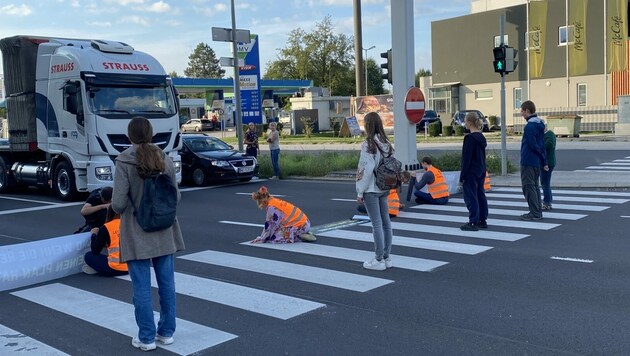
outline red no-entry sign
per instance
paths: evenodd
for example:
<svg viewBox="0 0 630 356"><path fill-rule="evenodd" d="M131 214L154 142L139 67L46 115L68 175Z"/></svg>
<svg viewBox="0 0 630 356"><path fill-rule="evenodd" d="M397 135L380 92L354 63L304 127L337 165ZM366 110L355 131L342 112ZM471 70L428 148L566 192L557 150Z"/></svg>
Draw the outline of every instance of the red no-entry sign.
<svg viewBox="0 0 630 356"><path fill-rule="evenodd" d="M425 99L424 95L420 89L416 87L411 87L407 92L405 98L405 113L407 118L409 122L416 124L420 122L425 112Z"/></svg>

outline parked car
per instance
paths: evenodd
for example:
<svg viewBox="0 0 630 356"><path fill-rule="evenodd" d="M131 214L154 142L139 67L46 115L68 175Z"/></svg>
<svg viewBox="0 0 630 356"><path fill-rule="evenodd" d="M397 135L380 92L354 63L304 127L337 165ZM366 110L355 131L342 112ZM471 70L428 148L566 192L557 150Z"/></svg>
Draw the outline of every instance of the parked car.
<svg viewBox="0 0 630 356"><path fill-rule="evenodd" d="M215 130L215 124L211 120L207 119L190 119L185 123L180 126L183 132L193 131L195 132Z"/></svg>
<svg viewBox="0 0 630 356"><path fill-rule="evenodd" d="M481 118L483 123L483 128L481 129L485 132L490 132L489 122L487 116L483 115L479 110L461 110L456 112L453 116L451 124L454 130L456 125L464 126L465 117L468 113L472 112L477 114L477 116ZM469 130L464 130L467 132Z"/></svg>
<svg viewBox="0 0 630 356"><path fill-rule="evenodd" d="M442 130L442 125L439 114L433 110L426 110L421 121L416 124L416 131L417 133L424 132L426 127L432 123L437 122L439 123L439 131L441 134Z"/></svg>
<svg viewBox="0 0 630 356"><path fill-rule="evenodd" d="M256 158L233 149L233 146L229 145L220 139L204 134L183 134L182 139L183 143L182 148L179 152L182 162L182 179L196 186L206 185L211 182L235 180L244 181L250 181L258 171L258 164Z"/></svg>

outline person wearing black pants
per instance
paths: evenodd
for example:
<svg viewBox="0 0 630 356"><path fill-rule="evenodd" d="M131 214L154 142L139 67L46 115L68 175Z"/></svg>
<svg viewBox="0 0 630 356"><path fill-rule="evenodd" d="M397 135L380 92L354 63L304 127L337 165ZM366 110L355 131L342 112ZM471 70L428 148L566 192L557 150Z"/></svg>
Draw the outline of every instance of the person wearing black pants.
<svg viewBox="0 0 630 356"><path fill-rule="evenodd" d="M470 113L465 116L465 127L471 132L464 137L462 151L462 155L460 181L463 187L464 200L469 212L469 222L459 228L464 231L478 231L479 228L487 228L488 206L484 188L484 182L486 174L486 167L485 150L487 142L482 132L483 123L476 113Z"/></svg>

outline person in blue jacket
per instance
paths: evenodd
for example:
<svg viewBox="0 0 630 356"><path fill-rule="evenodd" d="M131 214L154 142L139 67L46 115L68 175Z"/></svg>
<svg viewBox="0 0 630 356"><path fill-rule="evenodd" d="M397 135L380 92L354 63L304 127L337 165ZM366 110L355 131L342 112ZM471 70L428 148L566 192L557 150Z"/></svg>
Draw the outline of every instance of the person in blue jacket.
<svg viewBox="0 0 630 356"><path fill-rule="evenodd" d="M522 190L529 207L529 212L520 216L521 220L541 220L543 216L539 180L540 182L541 169L548 170L545 145L544 142L544 122L537 116L535 104L529 100L522 103L521 108L521 115L527 122L524 127L521 143L520 167Z"/></svg>

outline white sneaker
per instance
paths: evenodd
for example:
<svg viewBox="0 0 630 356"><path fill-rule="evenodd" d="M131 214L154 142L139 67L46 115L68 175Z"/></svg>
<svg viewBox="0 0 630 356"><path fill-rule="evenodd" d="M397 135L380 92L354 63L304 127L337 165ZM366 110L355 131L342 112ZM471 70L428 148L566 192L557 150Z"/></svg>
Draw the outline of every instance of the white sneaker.
<svg viewBox="0 0 630 356"><path fill-rule="evenodd" d="M384 259L384 262L387 269L388 267L388 269L393 267L393 264L391 260L391 257L387 257L389 258Z"/></svg>
<svg viewBox="0 0 630 356"><path fill-rule="evenodd" d="M386 269L386 266L384 261L383 260L379 261L375 258L373 260L367 261L363 263L363 267L366 269L372 270L376 270L381 271Z"/></svg>
<svg viewBox="0 0 630 356"><path fill-rule="evenodd" d="M85 274L92 275L99 273L94 269L88 265L86 264L85 263L82 267L82 270Z"/></svg>
<svg viewBox="0 0 630 356"><path fill-rule="evenodd" d="M151 351L156 349L156 345L155 342L154 342L147 344L143 343L136 337L135 336L132 340L132 346L139 349L143 351Z"/></svg>
<svg viewBox="0 0 630 356"><path fill-rule="evenodd" d="M164 345L169 345L173 343L174 342L174 338L172 337L173 336L169 337L162 336L158 334L156 336L156 341Z"/></svg>
<svg viewBox="0 0 630 356"><path fill-rule="evenodd" d="M314 242L317 240L315 236L310 232L304 234L302 234L297 237L302 241L307 242Z"/></svg>

